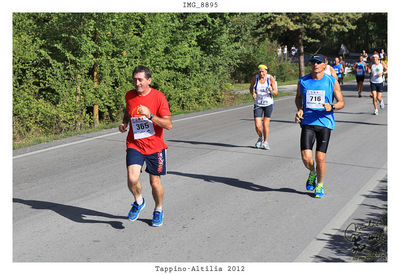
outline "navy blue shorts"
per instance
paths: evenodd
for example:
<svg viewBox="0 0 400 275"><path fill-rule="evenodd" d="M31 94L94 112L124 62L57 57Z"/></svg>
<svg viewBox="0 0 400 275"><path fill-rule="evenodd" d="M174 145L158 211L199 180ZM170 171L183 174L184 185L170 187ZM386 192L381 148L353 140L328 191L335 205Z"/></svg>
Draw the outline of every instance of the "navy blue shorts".
<svg viewBox="0 0 400 275"><path fill-rule="evenodd" d="M146 162L146 172L153 175L158 175L158 176L167 174L166 173L166 149L164 149L160 152L149 155L144 155L137 151L137 150L130 148L127 149L126 160L126 165L127 167L131 165L138 165L143 166L144 162Z"/></svg>
<svg viewBox="0 0 400 275"><path fill-rule="evenodd" d="M383 92L383 82L381 83L374 83L370 82L370 85L371 91L382 92Z"/></svg>
<svg viewBox="0 0 400 275"><path fill-rule="evenodd" d="M264 117L262 116L269 118L271 117L274 106L274 104L271 104L271 105L263 107L258 106L254 105L254 117Z"/></svg>

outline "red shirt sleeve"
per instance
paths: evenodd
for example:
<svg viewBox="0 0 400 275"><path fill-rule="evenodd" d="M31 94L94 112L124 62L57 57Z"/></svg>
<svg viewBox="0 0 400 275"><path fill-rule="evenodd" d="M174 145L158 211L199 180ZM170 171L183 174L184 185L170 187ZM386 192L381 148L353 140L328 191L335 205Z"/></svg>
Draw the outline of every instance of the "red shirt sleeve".
<svg viewBox="0 0 400 275"><path fill-rule="evenodd" d="M159 96L159 98L160 102L158 110L158 116L162 116L160 117L167 116L171 116L170 109L169 110L169 105L164 95L160 91Z"/></svg>

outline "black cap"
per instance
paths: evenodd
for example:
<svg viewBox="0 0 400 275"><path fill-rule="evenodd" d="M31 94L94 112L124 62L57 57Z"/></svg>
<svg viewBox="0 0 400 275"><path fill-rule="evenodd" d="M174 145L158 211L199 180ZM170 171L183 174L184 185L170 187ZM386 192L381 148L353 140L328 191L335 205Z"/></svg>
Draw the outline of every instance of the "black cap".
<svg viewBox="0 0 400 275"><path fill-rule="evenodd" d="M315 60L318 61L325 63L325 58L327 58L323 55L319 54L312 56L309 61L310 62Z"/></svg>

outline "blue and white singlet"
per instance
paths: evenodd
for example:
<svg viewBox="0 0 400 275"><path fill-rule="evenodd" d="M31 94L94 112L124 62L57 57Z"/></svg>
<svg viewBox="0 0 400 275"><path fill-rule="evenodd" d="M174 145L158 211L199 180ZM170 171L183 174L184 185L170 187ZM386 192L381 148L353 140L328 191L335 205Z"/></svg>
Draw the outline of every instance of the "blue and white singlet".
<svg viewBox="0 0 400 275"><path fill-rule="evenodd" d="M301 125L313 125L322 126L333 130L335 126L335 123L333 111L326 111L322 104L327 103L332 104L334 95L334 87L336 79L334 77L324 74L323 78L319 80L312 79L311 74L309 74L299 79L299 86L303 101L303 120L301 121Z"/></svg>

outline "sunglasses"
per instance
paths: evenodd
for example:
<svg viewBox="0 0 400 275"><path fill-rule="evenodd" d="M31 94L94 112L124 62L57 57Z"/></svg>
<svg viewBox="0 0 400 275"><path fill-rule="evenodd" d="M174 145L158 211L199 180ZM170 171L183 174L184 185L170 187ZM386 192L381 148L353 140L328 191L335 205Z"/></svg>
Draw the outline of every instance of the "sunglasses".
<svg viewBox="0 0 400 275"><path fill-rule="evenodd" d="M310 62L312 65L316 64L320 65L318 64L325 63L320 61L314 60Z"/></svg>

